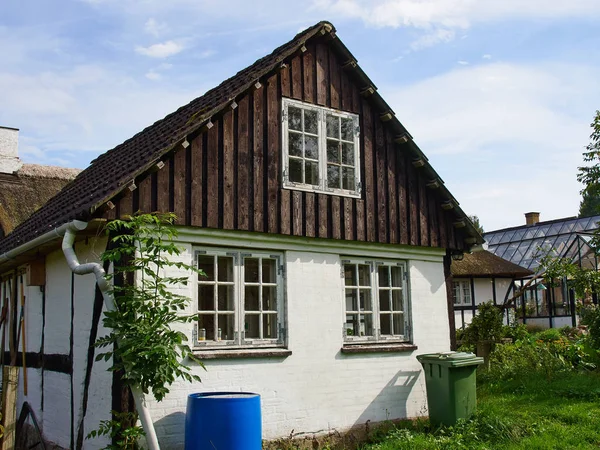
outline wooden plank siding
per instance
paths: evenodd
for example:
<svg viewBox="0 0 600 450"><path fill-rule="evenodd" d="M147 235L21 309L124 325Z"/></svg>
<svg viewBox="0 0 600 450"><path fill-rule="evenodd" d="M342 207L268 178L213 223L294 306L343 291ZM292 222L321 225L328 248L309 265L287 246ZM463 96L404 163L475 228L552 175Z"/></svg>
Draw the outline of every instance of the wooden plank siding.
<svg viewBox="0 0 600 450"><path fill-rule="evenodd" d="M237 109L227 107L221 115L212 118L213 126L192 138L190 146L164 158L163 168L136 181L138 189L131 194L127 188L115 202L116 208L109 213L113 217L122 217L138 209L145 212L174 210L181 225L321 238L447 248L465 249L464 232L453 227L455 213L441 208L442 199L437 189L426 186L429 181L422 168L416 168L404 144L396 144L393 132L380 118L380 112L360 92L365 86L356 85L351 71L344 68L334 52L324 43L308 44L305 52L300 52L289 59L236 101ZM282 187L281 97L293 98L318 105L360 114L360 141L361 199L319 193L294 191Z"/></svg>

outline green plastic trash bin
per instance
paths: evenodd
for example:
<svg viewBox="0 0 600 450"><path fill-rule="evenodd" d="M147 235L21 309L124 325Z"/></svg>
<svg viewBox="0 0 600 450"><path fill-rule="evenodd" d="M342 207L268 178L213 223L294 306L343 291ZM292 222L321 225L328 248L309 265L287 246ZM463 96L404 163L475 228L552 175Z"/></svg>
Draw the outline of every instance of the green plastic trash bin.
<svg viewBox="0 0 600 450"><path fill-rule="evenodd" d="M483 363L484 359L471 353L457 352L438 353L418 355L417 358L424 368L430 421L434 426L445 425L450 426L455 424L460 419L467 419L476 411L476 367Z"/></svg>

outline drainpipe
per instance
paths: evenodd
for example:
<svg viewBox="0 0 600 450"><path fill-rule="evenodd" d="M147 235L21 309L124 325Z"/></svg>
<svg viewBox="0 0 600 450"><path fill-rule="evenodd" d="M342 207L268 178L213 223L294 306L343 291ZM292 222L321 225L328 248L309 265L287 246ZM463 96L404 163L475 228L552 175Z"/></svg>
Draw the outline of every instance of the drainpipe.
<svg viewBox="0 0 600 450"><path fill-rule="evenodd" d="M74 274L81 275L92 273L96 276L97 285L102 293L106 309L110 311L115 310L115 304L113 296L110 292L110 286L105 277L105 272L103 267L98 263L92 263L80 264L73 247L77 232L85 229L89 225L85 222L75 220L65 225L64 236L62 243L62 249L67 262ZM130 386L140 420L146 435L146 439L149 450L160 450L160 448L151 416L145 401L144 394L139 386Z"/></svg>

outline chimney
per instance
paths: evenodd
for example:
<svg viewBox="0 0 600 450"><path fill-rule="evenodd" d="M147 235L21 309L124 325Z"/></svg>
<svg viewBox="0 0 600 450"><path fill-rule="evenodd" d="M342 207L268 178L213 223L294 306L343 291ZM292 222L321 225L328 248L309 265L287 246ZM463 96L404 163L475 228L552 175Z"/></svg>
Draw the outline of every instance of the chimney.
<svg viewBox="0 0 600 450"><path fill-rule="evenodd" d="M15 128L4 127L0 126L0 173L6 173L11 174L19 170L22 164L18 156L18 136L19 130Z"/></svg>
<svg viewBox="0 0 600 450"><path fill-rule="evenodd" d="M527 212L529 213L525 213L526 223L527 227L528 226L536 225L539 221L540 213L538 212Z"/></svg>

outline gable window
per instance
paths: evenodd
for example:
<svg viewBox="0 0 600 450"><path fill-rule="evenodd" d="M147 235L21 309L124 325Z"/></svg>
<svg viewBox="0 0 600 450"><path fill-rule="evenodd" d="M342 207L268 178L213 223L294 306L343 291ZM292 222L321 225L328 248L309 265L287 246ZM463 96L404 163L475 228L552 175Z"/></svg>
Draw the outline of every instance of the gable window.
<svg viewBox="0 0 600 450"><path fill-rule="evenodd" d="M195 345L200 347L204 346L227 347L272 346L284 345L283 298L281 255L257 253L244 253L240 251L212 250L197 252L197 267L206 274L197 277L197 306L198 322L195 329Z"/></svg>
<svg viewBox="0 0 600 450"><path fill-rule="evenodd" d="M454 297L454 305L471 305L472 301L471 296L471 290L470 281L466 280L453 281Z"/></svg>
<svg viewBox="0 0 600 450"><path fill-rule="evenodd" d="M410 328L409 299L408 297L406 264L401 262L350 260L343 260L343 269L345 312L344 335L346 341L407 341L411 339Z"/></svg>
<svg viewBox="0 0 600 450"><path fill-rule="evenodd" d="M284 97L282 114L283 122L283 152L284 156L283 173L284 187L294 189L323 192L356 197L360 197L359 130L358 115L339 111L285 98Z"/></svg>

